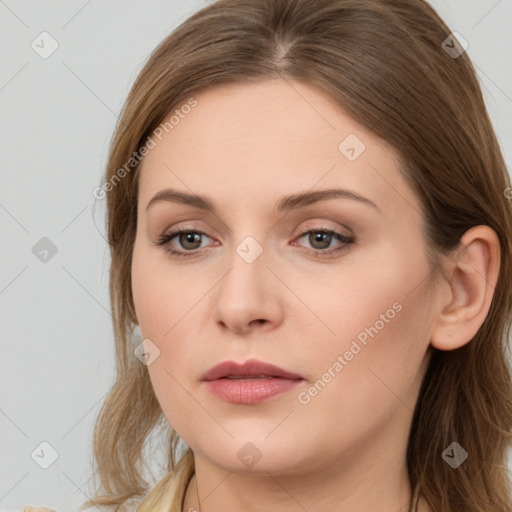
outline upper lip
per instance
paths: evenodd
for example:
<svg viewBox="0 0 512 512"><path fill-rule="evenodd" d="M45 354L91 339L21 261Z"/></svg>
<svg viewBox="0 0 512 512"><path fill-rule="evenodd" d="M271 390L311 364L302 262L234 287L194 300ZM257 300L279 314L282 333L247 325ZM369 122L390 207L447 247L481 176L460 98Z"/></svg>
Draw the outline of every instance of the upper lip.
<svg viewBox="0 0 512 512"><path fill-rule="evenodd" d="M230 376L259 376L263 375L271 377L277 377L293 379L302 379L302 376L285 370L272 364L254 359L250 359L239 365L233 361L225 361L211 368L202 376L202 380L210 381Z"/></svg>

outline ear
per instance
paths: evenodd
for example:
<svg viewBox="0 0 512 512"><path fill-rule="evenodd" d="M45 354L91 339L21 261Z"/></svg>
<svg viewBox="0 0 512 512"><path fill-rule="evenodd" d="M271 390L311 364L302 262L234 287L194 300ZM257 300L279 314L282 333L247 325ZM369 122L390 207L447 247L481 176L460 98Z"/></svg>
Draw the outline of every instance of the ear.
<svg viewBox="0 0 512 512"><path fill-rule="evenodd" d="M497 281L500 265L500 246L499 239L495 231L488 226L480 225L470 229L461 237L459 246L455 253L460 256L450 258L451 263L446 274L447 282L443 284L447 293L442 297L438 317L431 338L431 346L441 350L451 350L459 348L472 340L483 323L489 311Z"/></svg>

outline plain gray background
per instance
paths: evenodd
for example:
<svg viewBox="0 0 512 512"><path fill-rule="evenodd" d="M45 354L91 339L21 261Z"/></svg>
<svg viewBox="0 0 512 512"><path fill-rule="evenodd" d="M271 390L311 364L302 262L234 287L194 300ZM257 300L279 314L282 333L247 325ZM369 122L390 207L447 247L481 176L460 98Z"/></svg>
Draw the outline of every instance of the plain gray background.
<svg viewBox="0 0 512 512"><path fill-rule="evenodd" d="M60 511L75 511L85 501L91 469L92 427L114 377L114 352L108 292L108 249L103 237L104 230L102 201L95 200L92 193L100 182L115 121L133 80L154 47L183 20L206 4L204 0L132 0L28 1L0 0L1 73L0 78L1 173L0 204L1 259L0 278L1 357L0 362L0 511L17 511L27 504L52 507ZM512 46L512 0L436 0L431 2L453 31L460 33L469 44L468 51L479 74L486 102L509 167L512 160L512 68L509 50ZM160 479L163 459L155 453L154 480ZM51 43L59 46L47 59L39 54L51 49ZM41 248L49 251L44 262L36 255ZM57 459L46 469L40 466L50 462L54 449Z"/></svg>

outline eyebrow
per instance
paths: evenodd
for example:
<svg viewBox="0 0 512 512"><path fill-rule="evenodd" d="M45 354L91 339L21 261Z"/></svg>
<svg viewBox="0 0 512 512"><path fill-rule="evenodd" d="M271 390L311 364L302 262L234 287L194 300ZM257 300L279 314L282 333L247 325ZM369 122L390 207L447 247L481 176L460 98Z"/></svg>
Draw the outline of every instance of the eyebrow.
<svg viewBox="0 0 512 512"><path fill-rule="evenodd" d="M335 198L348 199L356 200L363 204L370 206L380 211L380 208L371 200L353 191L344 189L326 189L328 190L308 191L299 193L281 198L275 205L275 209L279 212L284 212L310 205L317 202ZM216 209L212 201L205 196L187 193L172 189L165 189L156 193L149 202L146 207L146 211L153 205L159 202L172 202L180 204L184 204L215 213Z"/></svg>

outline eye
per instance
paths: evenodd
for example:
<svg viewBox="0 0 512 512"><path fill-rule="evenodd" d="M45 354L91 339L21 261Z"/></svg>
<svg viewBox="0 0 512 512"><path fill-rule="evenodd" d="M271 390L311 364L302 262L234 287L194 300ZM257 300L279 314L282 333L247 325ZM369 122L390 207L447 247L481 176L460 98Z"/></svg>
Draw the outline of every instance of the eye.
<svg viewBox="0 0 512 512"><path fill-rule="evenodd" d="M183 230L177 229L170 233L161 235L158 239L156 246L162 246L168 252L173 255L182 256L190 256L197 252L201 245L201 237L203 236L209 238L205 233L197 230ZM177 250L173 248L171 242L176 237L178 244L185 250Z"/></svg>
<svg viewBox="0 0 512 512"><path fill-rule="evenodd" d="M298 239L307 237L307 242L312 245L313 248L305 248L307 253L323 258L329 257L334 253L338 253L350 249L355 242L354 238L350 237L331 229L325 228L313 228L310 226L304 226L301 230L302 234ZM328 249L332 241L337 241L342 242L341 246Z"/></svg>

